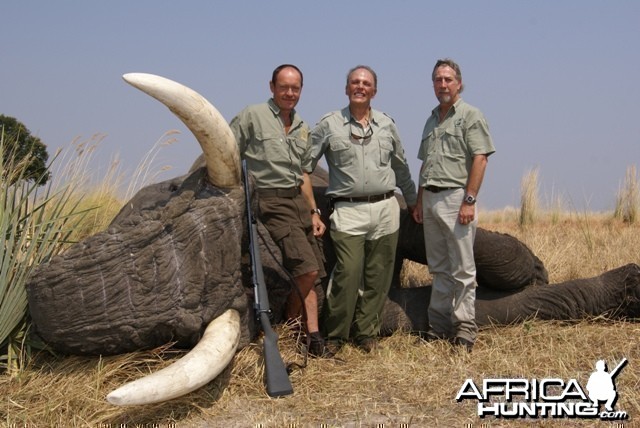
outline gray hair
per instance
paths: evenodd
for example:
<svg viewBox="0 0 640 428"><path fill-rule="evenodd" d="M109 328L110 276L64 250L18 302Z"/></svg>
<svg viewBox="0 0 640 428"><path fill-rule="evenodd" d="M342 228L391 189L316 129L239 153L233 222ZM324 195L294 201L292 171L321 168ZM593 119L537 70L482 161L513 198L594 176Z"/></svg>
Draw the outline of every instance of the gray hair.
<svg viewBox="0 0 640 428"><path fill-rule="evenodd" d="M432 72L432 81L436 80L435 79L436 71L439 67L447 66L453 69L456 75L456 79L460 82L462 82L462 76L460 66L453 60L449 58L444 58L446 59L441 59L437 60ZM462 84L459 92L462 93L464 89L464 84Z"/></svg>
<svg viewBox="0 0 640 428"><path fill-rule="evenodd" d="M365 65L357 65L349 70L348 75L347 73L346 83L348 86L351 74L360 69L362 69L366 70L372 74L374 81L374 88L377 89L377 75L375 71L369 66Z"/></svg>

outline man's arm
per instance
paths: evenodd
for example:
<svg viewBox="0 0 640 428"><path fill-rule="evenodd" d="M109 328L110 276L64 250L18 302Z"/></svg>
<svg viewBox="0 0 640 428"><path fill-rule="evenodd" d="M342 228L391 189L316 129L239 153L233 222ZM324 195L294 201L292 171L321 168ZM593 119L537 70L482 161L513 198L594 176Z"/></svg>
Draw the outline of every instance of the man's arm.
<svg viewBox="0 0 640 428"><path fill-rule="evenodd" d="M302 194L306 201L309 207L310 211L317 209L310 177L308 173L303 172L303 183L301 187ZM320 215L317 213L312 213L311 215L313 227L313 232L315 237L320 237L325 233L326 227L322 221Z"/></svg>
<svg viewBox="0 0 640 428"><path fill-rule="evenodd" d="M469 175L466 188L466 193L474 197L477 197L483 180L488 160L488 155L484 154L479 154L474 156L472 166ZM459 213L459 222L462 224L467 224L474 220L475 216L475 204L469 204L464 201L461 205Z"/></svg>
<svg viewBox="0 0 640 428"><path fill-rule="evenodd" d="M415 209L417 196L416 187L411 175L409 166L405 156L405 152L399 136L397 128L393 122L390 128L392 136L392 143L394 147L394 152L392 153L391 166L395 174L397 187L401 189L410 212L411 212Z"/></svg>
<svg viewBox="0 0 640 428"><path fill-rule="evenodd" d="M229 126L236 139L241 156L243 156L246 149L247 142L248 138L243 127L243 116L245 113L244 109L243 111L233 118L230 123Z"/></svg>
<svg viewBox="0 0 640 428"><path fill-rule="evenodd" d="M415 207L411 211L412 217L415 222L419 224L423 224L423 212L422 201L424 188L421 186L419 186L417 192L417 199Z"/></svg>
<svg viewBox="0 0 640 428"><path fill-rule="evenodd" d="M468 180L466 188L466 193L471 195L477 197L483 180L486 168L488 161L488 155L484 154L474 155L472 166L470 171Z"/></svg>
<svg viewBox="0 0 640 428"><path fill-rule="evenodd" d="M309 137L310 141L310 155L311 163L310 168L306 171L313 171L316 167L320 159L324 154L328 140L325 135L325 130L326 124L323 120L328 116L324 116L321 120L312 130Z"/></svg>

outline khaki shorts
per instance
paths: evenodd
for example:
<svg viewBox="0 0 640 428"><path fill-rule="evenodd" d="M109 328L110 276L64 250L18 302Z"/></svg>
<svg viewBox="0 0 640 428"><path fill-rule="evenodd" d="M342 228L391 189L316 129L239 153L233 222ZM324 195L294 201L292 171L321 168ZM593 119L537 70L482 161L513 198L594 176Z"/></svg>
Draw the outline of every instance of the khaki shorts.
<svg viewBox="0 0 640 428"><path fill-rule="evenodd" d="M295 277L311 272L318 271L318 278L326 276L324 268L324 258L319 241L313 234L313 230L309 205L301 194L291 198L273 196L266 196L260 195L259 202L259 217L282 252L284 267Z"/></svg>

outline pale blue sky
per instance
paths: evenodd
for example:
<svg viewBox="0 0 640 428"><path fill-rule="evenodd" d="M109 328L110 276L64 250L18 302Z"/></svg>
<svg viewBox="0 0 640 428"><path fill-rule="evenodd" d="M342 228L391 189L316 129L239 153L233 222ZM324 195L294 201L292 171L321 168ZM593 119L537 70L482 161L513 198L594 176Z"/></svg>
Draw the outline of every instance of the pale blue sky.
<svg viewBox="0 0 640 428"><path fill-rule="evenodd" d="M460 63L466 88L462 98L485 112L497 151L490 161L479 199L481 208L496 209L519 204L521 178L531 169L538 166L542 200L561 195L570 210L612 210L627 168L640 161L640 89L636 80L640 73L640 2L628 0L520 1L516 0L458 1L227 1L35 1L5 2L0 8L0 113L16 117L47 144L50 154L78 137L86 139L99 132L107 135L99 149L99 160L106 165L119 153L126 171L133 171L155 142L168 130L179 129L178 142L160 152L156 163L174 167L164 178L184 174L200 151L192 135L165 107L122 81L122 73L145 72L161 75L191 87L210 101L229 120L246 105L264 101L270 96L268 84L273 67L285 62L297 64L304 72L305 84L298 110L312 127L324 113L346 106L344 87L346 70L357 64L371 65L379 74L378 94L372 105L396 119L415 180L420 164L416 157L424 121L436 102L430 82L430 72L437 58L451 57Z"/></svg>

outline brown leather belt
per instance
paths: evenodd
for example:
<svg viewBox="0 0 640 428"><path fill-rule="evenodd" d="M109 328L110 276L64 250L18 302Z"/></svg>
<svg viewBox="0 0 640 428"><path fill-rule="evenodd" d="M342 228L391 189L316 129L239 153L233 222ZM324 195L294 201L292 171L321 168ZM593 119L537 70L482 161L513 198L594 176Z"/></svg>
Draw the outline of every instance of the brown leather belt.
<svg viewBox="0 0 640 428"><path fill-rule="evenodd" d="M300 187L293 187L291 188L271 188L257 189L258 193L261 197L276 197L289 198L293 198L301 194L301 190Z"/></svg>
<svg viewBox="0 0 640 428"><path fill-rule="evenodd" d="M350 197L340 197L332 198L332 203L339 202L366 202L371 203L381 201L393 197L395 192L390 190L389 192L382 194L366 196Z"/></svg>
<svg viewBox="0 0 640 428"><path fill-rule="evenodd" d="M442 191L458 189L461 187L441 187L430 185L426 186L425 185L425 189L430 192L435 193L437 193Z"/></svg>

